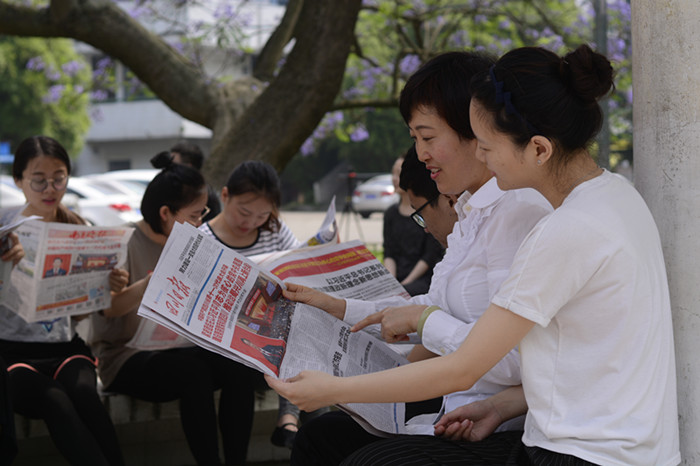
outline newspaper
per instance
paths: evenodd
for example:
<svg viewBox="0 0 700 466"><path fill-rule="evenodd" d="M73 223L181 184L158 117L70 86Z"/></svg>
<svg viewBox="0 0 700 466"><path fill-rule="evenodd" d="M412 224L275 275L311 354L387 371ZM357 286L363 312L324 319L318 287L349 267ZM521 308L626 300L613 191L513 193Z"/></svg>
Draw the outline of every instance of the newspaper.
<svg viewBox="0 0 700 466"><path fill-rule="evenodd" d="M153 320L142 319L136 332L126 346L143 350L158 350L179 347L194 346L191 341L164 327L157 324ZM331 201L323 221L317 232L301 246L310 246L331 243L337 243L340 241L336 219L335 195ZM267 253L249 257L253 262L259 262L272 256L276 256L280 254L277 252L273 253Z"/></svg>
<svg viewBox="0 0 700 466"><path fill-rule="evenodd" d="M245 364L267 374L282 378L292 377L303 370L319 370L339 376L350 376L387 369L407 363L406 359L384 342L365 332L351 333L350 325L317 308L287 300L282 295L283 281L312 286L339 297L367 299L397 295L407 296L405 290L360 241L303 248L267 259L259 265L206 236L190 225L176 224L170 236L145 293L138 314L169 328L200 346ZM405 408L403 403L391 404L353 404L341 407L364 421L362 425L376 433L390 434L409 433L405 424Z"/></svg>
<svg viewBox="0 0 700 466"><path fill-rule="evenodd" d="M25 251L25 256L12 270L7 287L3 285L2 304L15 312L28 322L42 321L104 309L111 304L109 277L111 269L122 266L126 259L126 245L134 229L126 227L95 227L31 220L20 225L16 230Z"/></svg>

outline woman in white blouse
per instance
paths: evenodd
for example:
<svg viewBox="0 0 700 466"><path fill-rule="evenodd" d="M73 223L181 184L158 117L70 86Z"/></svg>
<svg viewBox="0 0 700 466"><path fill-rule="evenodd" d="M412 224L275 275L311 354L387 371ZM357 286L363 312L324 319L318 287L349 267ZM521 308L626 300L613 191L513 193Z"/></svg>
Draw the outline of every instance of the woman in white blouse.
<svg viewBox="0 0 700 466"><path fill-rule="evenodd" d="M418 320L424 308L433 305L439 307L422 330L422 340L408 357L412 361L449 353L457 349L476 321L488 307L491 298L506 277L520 243L537 221L551 211L544 198L533 190L501 191L491 171L475 155L477 145L466 110L469 104L468 83L474 74L487 69L494 62L486 57L463 52L453 52L438 56L427 63L410 78L401 94L400 109L416 145L418 157L430 171L440 193L456 200L454 207L459 218L448 238L448 246L443 259L435 268L429 292L409 299L393 298L371 303L357 300L340 300L311 289L290 284L288 297L319 307L353 325L371 314L383 310L382 327L401 326L404 334L416 333ZM342 420L339 414L331 413L311 422L298 433L292 455L292 464L331 464L339 462L355 449L378 438L366 436L352 421ZM450 394L444 398L444 410L449 411L461 405L486 398L520 382L520 365L517 350L513 349L501 362L470 390ZM499 430L520 429L523 423L504 424Z"/></svg>

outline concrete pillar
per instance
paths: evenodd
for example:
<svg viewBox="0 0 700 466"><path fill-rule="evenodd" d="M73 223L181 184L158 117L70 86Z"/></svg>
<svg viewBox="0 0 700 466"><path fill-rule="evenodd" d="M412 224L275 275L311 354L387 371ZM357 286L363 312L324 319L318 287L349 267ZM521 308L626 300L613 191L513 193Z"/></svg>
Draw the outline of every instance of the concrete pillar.
<svg viewBox="0 0 700 466"><path fill-rule="evenodd" d="M700 45L700 3L696 0L635 0L631 2L634 100L634 176L635 184L648 204L657 222L663 245L670 286L675 335L681 451L684 465L700 464Z"/></svg>

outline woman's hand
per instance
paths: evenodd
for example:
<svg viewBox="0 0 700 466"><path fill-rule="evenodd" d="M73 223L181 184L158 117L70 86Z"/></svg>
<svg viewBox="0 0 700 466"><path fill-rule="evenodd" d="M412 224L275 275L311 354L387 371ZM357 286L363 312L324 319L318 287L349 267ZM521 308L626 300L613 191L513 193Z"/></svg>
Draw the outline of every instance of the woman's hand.
<svg viewBox="0 0 700 466"><path fill-rule="evenodd" d="M277 379L265 374L265 379L269 386L279 394L304 411L310 412L320 408L335 404L336 400L333 399L334 387L334 383L338 378L326 373L317 371L304 371L294 377L287 380Z"/></svg>
<svg viewBox="0 0 700 466"><path fill-rule="evenodd" d="M22 246L16 233L12 232L7 235L5 240L9 245L9 249L0 256L0 260L4 262L12 262L13 265L15 265L25 256L25 252Z"/></svg>
<svg viewBox="0 0 700 466"><path fill-rule="evenodd" d="M499 425L506 421L525 414L528 409L523 390L522 385L516 385L505 389L484 400L477 401L460 407L444 415L435 425L435 435L444 437L454 441L480 441L492 434Z"/></svg>
<svg viewBox="0 0 700 466"><path fill-rule="evenodd" d="M323 310L337 318L342 320L345 316L346 306L345 300L333 297L327 294L309 287L298 285L291 283L285 283L287 289L283 291L283 295L289 300L306 304L319 308Z"/></svg>
<svg viewBox="0 0 700 466"><path fill-rule="evenodd" d="M127 270L119 268L113 268L109 276L110 290L116 293L120 292L127 286L129 278L129 273Z"/></svg>
<svg viewBox="0 0 700 466"><path fill-rule="evenodd" d="M422 313L426 307L425 305L406 305L408 306L390 307L369 316L360 321L350 329L354 332L358 331L370 325L377 324L381 324L381 334L383 339L389 343L392 343L409 340L408 335L417 331L417 326Z"/></svg>
<svg viewBox="0 0 700 466"><path fill-rule="evenodd" d="M436 424L434 428L435 435L443 437L453 441L481 441L490 435L503 421L499 413L490 399L487 399L474 402L460 407L444 415Z"/></svg>

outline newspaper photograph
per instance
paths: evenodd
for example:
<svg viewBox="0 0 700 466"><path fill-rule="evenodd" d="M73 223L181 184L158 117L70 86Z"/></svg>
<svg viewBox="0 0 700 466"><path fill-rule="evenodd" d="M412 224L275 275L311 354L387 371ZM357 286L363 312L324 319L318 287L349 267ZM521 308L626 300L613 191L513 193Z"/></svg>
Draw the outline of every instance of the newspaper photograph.
<svg viewBox="0 0 700 466"><path fill-rule="evenodd" d="M394 294L407 296L405 290L360 241L316 246L289 251L256 264L189 225L176 224L170 236L145 293L138 313L172 330L199 345L273 376L283 378L291 377L303 370L319 370L339 376L349 376L382 370L407 363L406 359L384 342L365 332L350 332L350 325L317 308L289 301L282 296L283 280L322 289L339 297L356 297L366 299ZM404 404L351 405L346 408L361 417L378 431L397 434L405 432Z"/></svg>
<svg viewBox="0 0 700 466"><path fill-rule="evenodd" d="M126 259L126 245L134 229L127 227L97 227L32 220L24 223L16 231L25 250L25 256L12 271L7 289L3 293L3 304L18 314L27 322L43 321L65 316L81 314L106 308L111 304L109 274L112 269L123 265Z"/></svg>

